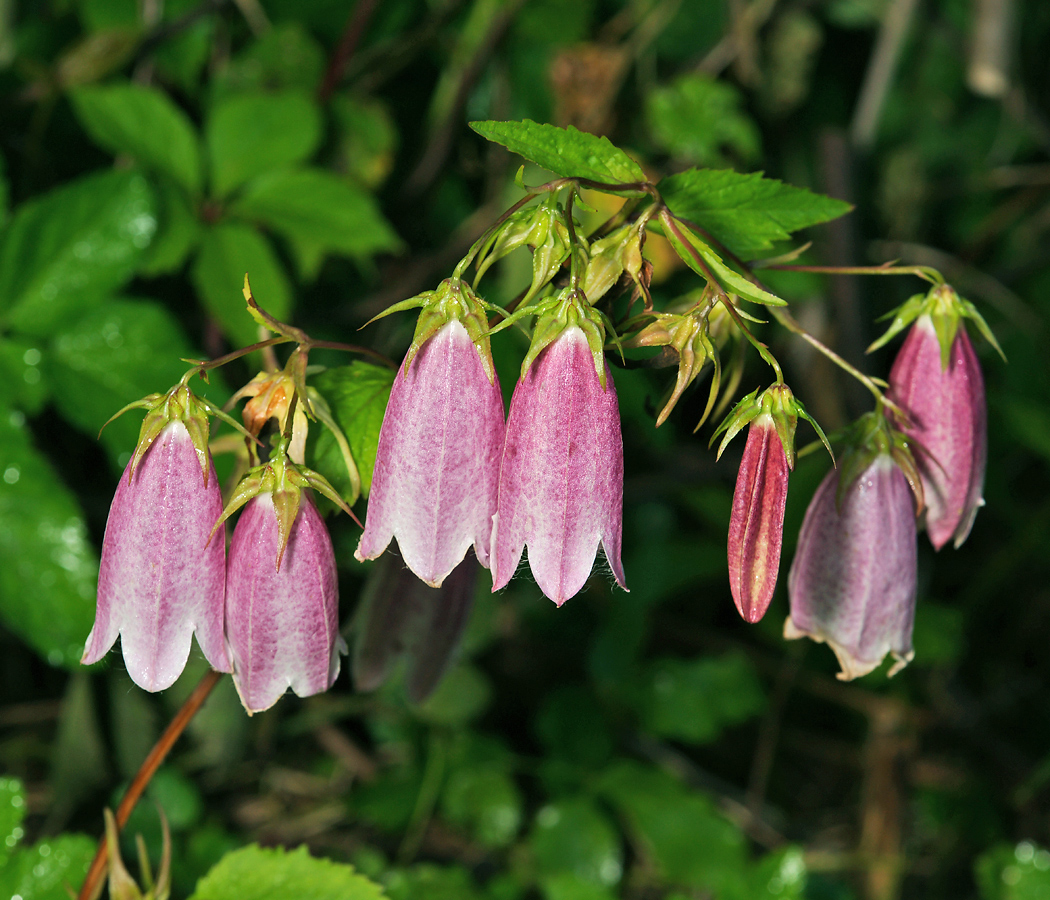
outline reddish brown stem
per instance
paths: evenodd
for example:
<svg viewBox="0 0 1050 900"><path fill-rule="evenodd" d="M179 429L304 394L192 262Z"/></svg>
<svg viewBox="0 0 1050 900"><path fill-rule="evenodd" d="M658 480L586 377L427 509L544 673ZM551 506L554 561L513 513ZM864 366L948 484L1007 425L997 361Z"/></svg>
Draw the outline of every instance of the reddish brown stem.
<svg viewBox="0 0 1050 900"><path fill-rule="evenodd" d="M124 827L143 792L175 743L198 711L222 676L220 672L209 670L202 678L175 716L140 767L124 795L116 811L115 818L118 830ZM104 834L99 842L99 846L76 900L96 900L101 893L102 883L108 871L108 859L106 839Z"/></svg>

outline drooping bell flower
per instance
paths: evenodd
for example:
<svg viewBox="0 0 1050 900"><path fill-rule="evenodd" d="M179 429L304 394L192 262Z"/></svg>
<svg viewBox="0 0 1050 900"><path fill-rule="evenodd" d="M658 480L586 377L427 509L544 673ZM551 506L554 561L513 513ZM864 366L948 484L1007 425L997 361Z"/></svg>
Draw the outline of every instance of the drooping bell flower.
<svg viewBox="0 0 1050 900"><path fill-rule="evenodd" d="M233 682L249 714L269 709L289 688L303 698L329 689L340 671L340 655L347 651L338 629L338 580L333 547L326 527L304 487L314 487L342 506L336 492L319 476L288 461L283 443L272 461L253 470L238 487L222 518L244 505L231 542L227 572L226 633L233 669Z"/></svg>
<svg viewBox="0 0 1050 900"><path fill-rule="evenodd" d="M898 312L892 326L874 346L880 346L907 325L914 322L890 370L888 398L905 413L897 423L911 443L923 485L926 506L924 523L932 545L938 550L951 540L957 548L966 540L981 504L987 453L987 417L983 376L963 320L968 317L995 347L994 337L972 305L962 300L948 285L938 285L925 296L912 297Z"/></svg>
<svg viewBox="0 0 1050 900"><path fill-rule="evenodd" d="M818 642L827 642L838 658L841 680L851 680L875 670L889 652L897 661L888 674L892 676L913 658L912 635L916 594L917 553L916 542L916 495L922 496L917 473L902 439L890 429L879 412L861 418L856 433L866 433L861 444L824 478L806 512L788 582L790 612L783 631L787 639L808 637Z"/></svg>
<svg viewBox="0 0 1050 900"><path fill-rule="evenodd" d="M623 474L623 452L617 399L611 374L605 366L600 318L569 288L555 302L553 310L538 320L535 336L511 402L500 474L498 511L493 530L493 591L505 586L512 577L526 547L531 570L541 591L559 606L585 586L600 544L617 583L626 589L621 560Z"/></svg>
<svg viewBox="0 0 1050 900"><path fill-rule="evenodd" d="M181 383L164 396L155 396L139 402L150 410L143 423L139 443L120 481L111 506L101 553L96 616L81 662L94 664L111 649L119 633L126 668L133 681L145 690L160 691L172 685L185 667L194 633L208 662L218 671L231 671L223 636L223 611L225 587L225 541L208 539L223 509L220 489L208 448L207 406Z"/></svg>
<svg viewBox="0 0 1050 900"><path fill-rule="evenodd" d="M738 472L728 533L728 567L731 591L736 607L746 622L755 623L764 615L772 599L779 571L789 474L795 462L794 437L798 416L808 419L826 444L824 435L786 385L776 383L759 396L757 390L741 400L716 432L727 431L718 451L719 458L728 443L747 424L748 436Z"/></svg>
<svg viewBox="0 0 1050 900"><path fill-rule="evenodd" d="M489 566L492 517L496 510L497 485L504 430L502 393L490 355L484 309L469 287L457 279L448 279L428 300L420 317L415 339L394 382L381 429L365 525L355 556L360 560L374 559L395 539L407 567L429 586L439 587L472 546L480 563Z"/></svg>

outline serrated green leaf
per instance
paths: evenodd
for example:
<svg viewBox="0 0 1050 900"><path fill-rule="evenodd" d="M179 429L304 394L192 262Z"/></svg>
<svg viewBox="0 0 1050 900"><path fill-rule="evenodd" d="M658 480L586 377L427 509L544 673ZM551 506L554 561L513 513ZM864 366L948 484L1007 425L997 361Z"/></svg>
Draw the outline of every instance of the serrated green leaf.
<svg viewBox="0 0 1050 900"><path fill-rule="evenodd" d="M0 617L11 631L20 636L54 666L77 666L93 619L98 563L78 504L67 488L58 480L47 461L34 449L22 414L0 404Z"/></svg>
<svg viewBox="0 0 1050 900"><path fill-rule="evenodd" d="M10 856L21 841L24 835L22 824L26 814L26 806L24 789L20 781L14 778L0 777L0 872L3 870Z"/></svg>
<svg viewBox="0 0 1050 900"><path fill-rule="evenodd" d="M612 886L620 882L623 867L622 852L619 835L607 816L589 799L580 798L558 801L542 807L537 813L529 840L537 871L541 879L562 874L570 874L590 884Z"/></svg>
<svg viewBox="0 0 1050 900"><path fill-rule="evenodd" d="M765 706L765 698L753 667L747 658L740 654L728 654L722 657L704 657L694 660L663 659L653 663L647 677L647 687L640 710L647 729L657 735L699 744L716 740L725 728L741 723L761 712Z"/></svg>
<svg viewBox="0 0 1050 900"><path fill-rule="evenodd" d="M690 790L662 771L633 762L625 761L615 765L602 774L598 786L599 791L625 818L631 830L664 877L670 883L709 891L719 898L747 898L746 886L747 876L746 844L743 834L719 813L709 798L698 792Z"/></svg>
<svg viewBox="0 0 1050 900"><path fill-rule="evenodd" d="M225 196L252 178L274 169L283 168L303 161L313 154L320 142L322 125L320 110L307 92L289 90L275 93L256 93L236 95L217 102L206 122L205 137L212 168L211 192L219 196Z"/></svg>
<svg viewBox="0 0 1050 900"><path fill-rule="evenodd" d="M760 144L758 131L753 121L741 110L742 100L740 92L730 84L699 73L689 73L678 78L669 85L651 92L646 101L646 118L654 141L676 157L703 165L726 166L723 149L727 147L746 162L759 156Z"/></svg>
<svg viewBox="0 0 1050 900"><path fill-rule="evenodd" d="M71 99L78 118L93 140L110 151L131 155L145 168L169 176L193 195L200 191L202 178L200 148L197 133L188 116L162 90L133 83L124 83L101 87L85 87L71 93Z"/></svg>
<svg viewBox="0 0 1050 900"><path fill-rule="evenodd" d="M273 171L251 182L240 197L231 205L230 214L266 225L288 238L297 252L300 271L305 278L314 278L326 253L336 253L361 258L383 251L396 251L402 246L399 238L379 210L372 195L336 175L320 169Z"/></svg>
<svg viewBox="0 0 1050 900"><path fill-rule="evenodd" d="M66 834L42 840L31 847L18 850L0 871L0 897L19 897L23 900L68 900L65 884L80 886L86 876L88 867L96 849L95 842L85 835Z"/></svg>
<svg viewBox="0 0 1050 900"><path fill-rule="evenodd" d="M35 336L47 336L70 315L91 307L131 278L157 227L152 191L144 178L138 173L116 171L87 176L21 205L4 236L0 248L0 323Z"/></svg>
<svg viewBox="0 0 1050 900"><path fill-rule="evenodd" d="M746 174L723 170L693 168L660 181L658 187L666 204L676 216L694 222L737 255L746 258L773 247L773 242L786 240L797 230L842 216L853 208L850 204L772 179L764 178L761 172Z"/></svg>
<svg viewBox="0 0 1050 900"><path fill-rule="evenodd" d="M334 418L346 437L361 477L361 493L367 497L371 485L379 434L395 374L394 370L356 361L347 366L331 368L311 378L310 386L316 389L327 402ZM336 440L326 428L316 426L311 429L311 439L307 448L307 464L324 475L342 496L349 497L351 490L351 483Z"/></svg>
<svg viewBox="0 0 1050 900"><path fill-rule="evenodd" d="M223 223L204 233L201 249L192 268L191 276L199 296L210 313L214 315L231 341L246 345L257 341L257 326L248 313L242 291L245 274L249 275L253 294L258 304L275 318L287 322L292 310L292 292L283 268L266 238L249 226L235 223Z"/></svg>
<svg viewBox="0 0 1050 900"><path fill-rule="evenodd" d="M156 195L159 226L158 231L139 268L140 273L147 276L155 276L175 273L181 268L199 242L204 230L185 191L168 178L157 178Z"/></svg>
<svg viewBox="0 0 1050 900"><path fill-rule="evenodd" d="M93 438L112 415L127 404L151 393L167 391L190 367L180 359L194 357L194 351L179 324L165 308L151 301L115 300L83 317L55 336L45 362L56 404L66 418L81 428ZM137 442L142 416L130 413L111 422L102 432L101 439L117 471L121 470ZM211 385L200 385L198 390L221 405L223 399L219 379L213 379Z"/></svg>
<svg viewBox="0 0 1050 900"><path fill-rule="evenodd" d="M359 874L351 866L309 856L305 845L291 851L280 848L266 849L253 845L227 854L198 884L190 900L304 900L382 900L384 894L380 886Z"/></svg>
<svg viewBox="0 0 1050 900"><path fill-rule="evenodd" d="M551 125L525 120L520 122L483 121L470 123L470 127L484 138L499 144L559 176L583 178L607 184L645 182L645 175L639 164L605 138L579 131L571 126L564 129ZM642 192L624 191L620 193L636 196Z"/></svg>

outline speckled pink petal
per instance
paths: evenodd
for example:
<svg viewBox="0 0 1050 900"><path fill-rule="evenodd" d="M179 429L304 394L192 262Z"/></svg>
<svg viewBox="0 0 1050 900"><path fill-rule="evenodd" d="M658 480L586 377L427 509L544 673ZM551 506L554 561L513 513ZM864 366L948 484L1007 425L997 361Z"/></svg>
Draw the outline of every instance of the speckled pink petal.
<svg viewBox="0 0 1050 900"><path fill-rule="evenodd" d="M222 498L213 465L205 486L201 465L185 425L177 421L166 426L140 461L130 482L127 469L120 481L112 503L102 549L95 624L87 640L82 662L89 665L104 657L119 635L128 673L136 684L149 691L161 691L175 682L185 666L194 632L209 663L220 671L231 671L223 636L223 607L225 584L225 543L220 534L208 544L211 531L222 512Z"/></svg>
<svg viewBox="0 0 1050 900"><path fill-rule="evenodd" d="M987 430L985 392L982 374L969 337L961 322L952 345L948 369L942 369L940 346L930 316L922 316L916 321L899 352L890 374L890 398L908 412L910 421L902 424L902 429L911 441L922 480L926 503L925 524L931 543L938 550L951 539L959 547L969 534L977 511L981 505L987 453Z"/></svg>
<svg viewBox="0 0 1050 900"><path fill-rule="evenodd" d="M807 637L830 644L841 665L840 679L849 680L872 672L889 652L898 660L891 675L913 658L912 633L916 593L917 558L914 498L903 474L889 456L883 453L846 489L839 510L835 506L839 472L833 469L819 487L806 512L788 582L791 614L785 624L785 638Z"/></svg>
<svg viewBox="0 0 1050 900"><path fill-rule="evenodd" d="M749 624L759 621L767 610L773 595L779 571L789 474L787 455L771 416L762 413L751 422L736 484L728 535L728 566L732 596L741 615Z"/></svg>
<svg viewBox="0 0 1050 900"><path fill-rule="evenodd" d="M327 529L312 502L304 493L279 570L275 569L279 545L278 522L271 493L261 493L247 503L238 520L230 547L227 581L227 638L233 663L234 683L249 714L270 708L289 688L302 697L325 691L334 683L340 668L340 654L347 650L338 630L338 585L334 553Z"/></svg>
<svg viewBox="0 0 1050 900"><path fill-rule="evenodd" d="M496 492L504 429L503 401L498 380L490 384L477 351L460 321L452 320L424 344L406 371L403 365L394 382L380 434L365 527L355 555L360 560L377 558L395 538L407 566L428 585L439 586L473 545L480 563L489 565L491 520L496 510Z"/></svg>
<svg viewBox="0 0 1050 900"><path fill-rule="evenodd" d="M498 509L494 527L493 590L508 584L527 546L529 565L542 592L559 605L582 589L590 574L600 542L618 584L626 586L621 561L623 454L617 399L611 373L606 368L606 389L602 389L587 340L579 327L569 327L538 356L516 388L511 403L500 475Z"/></svg>

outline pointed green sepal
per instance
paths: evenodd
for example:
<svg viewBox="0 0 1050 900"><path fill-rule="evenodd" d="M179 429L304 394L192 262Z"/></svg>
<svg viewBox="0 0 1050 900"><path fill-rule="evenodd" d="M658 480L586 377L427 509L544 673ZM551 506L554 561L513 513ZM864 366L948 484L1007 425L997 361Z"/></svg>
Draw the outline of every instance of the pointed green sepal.
<svg viewBox="0 0 1050 900"><path fill-rule="evenodd" d="M839 506L853 482L868 469L877 456L885 454L890 456L903 474L913 494L917 517L925 506L921 477L905 434L893 427L880 404L876 409L860 417L846 432L847 449L843 454L839 465L840 473L835 502Z"/></svg>
<svg viewBox="0 0 1050 900"><path fill-rule="evenodd" d="M579 327L586 337L602 389L606 390L606 377L604 353L605 335L605 323L600 312L590 306L585 294L568 286L532 310L538 316L529 350L522 364L520 376L524 378L532 364L541 352L552 343L569 327Z"/></svg>

